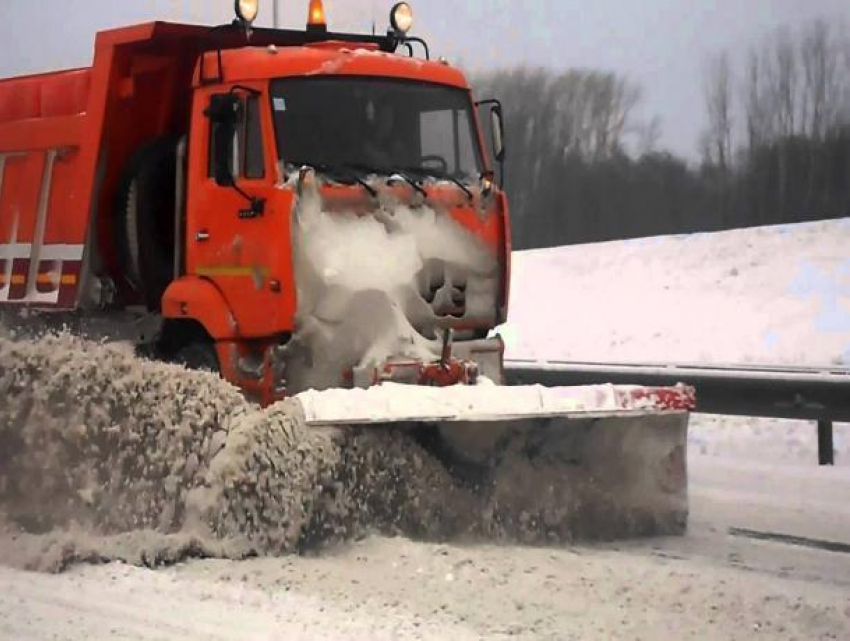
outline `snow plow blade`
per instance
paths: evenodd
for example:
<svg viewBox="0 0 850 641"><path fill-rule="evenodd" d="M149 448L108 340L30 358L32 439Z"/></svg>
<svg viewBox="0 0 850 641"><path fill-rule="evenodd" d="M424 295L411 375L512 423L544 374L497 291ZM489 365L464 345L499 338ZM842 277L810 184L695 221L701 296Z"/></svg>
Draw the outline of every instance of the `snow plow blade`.
<svg viewBox="0 0 850 641"><path fill-rule="evenodd" d="M585 387L546 388L538 386L508 387L485 386L442 388L427 388L389 384L367 390L336 390L298 395L309 427L349 426L364 429L394 429L410 431L425 449L440 460L453 477L480 496L490 530L486 535L532 541L568 541L578 539L613 539L638 536L681 534L687 529L688 505L686 458L688 416L695 404L694 390L688 387L652 388L608 385Z"/></svg>

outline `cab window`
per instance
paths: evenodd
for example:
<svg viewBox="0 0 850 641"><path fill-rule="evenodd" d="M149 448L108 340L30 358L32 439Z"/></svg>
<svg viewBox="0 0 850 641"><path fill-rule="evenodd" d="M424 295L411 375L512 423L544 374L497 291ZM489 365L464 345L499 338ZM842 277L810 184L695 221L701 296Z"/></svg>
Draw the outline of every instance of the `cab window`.
<svg viewBox="0 0 850 641"><path fill-rule="evenodd" d="M231 163L232 170L234 177L252 180L265 178L265 164L260 107L260 101L258 96L246 96L242 101L242 107L240 111L240 122L234 137L233 156ZM208 177L214 177L216 156L215 141L216 128L220 125L211 121L209 133L209 140Z"/></svg>

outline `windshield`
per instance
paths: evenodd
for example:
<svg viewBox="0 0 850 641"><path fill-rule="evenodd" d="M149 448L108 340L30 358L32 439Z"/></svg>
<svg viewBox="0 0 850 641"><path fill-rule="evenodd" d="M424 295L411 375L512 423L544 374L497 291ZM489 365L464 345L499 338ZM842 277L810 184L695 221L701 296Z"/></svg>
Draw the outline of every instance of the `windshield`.
<svg viewBox="0 0 850 641"><path fill-rule="evenodd" d="M481 171L481 159L468 92L462 89L427 83L358 77L280 79L272 82L272 104L275 122L278 151L283 162L299 165L306 164L316 167L361 169L387 174L402 170L465 181L479 178Z"/></svg>

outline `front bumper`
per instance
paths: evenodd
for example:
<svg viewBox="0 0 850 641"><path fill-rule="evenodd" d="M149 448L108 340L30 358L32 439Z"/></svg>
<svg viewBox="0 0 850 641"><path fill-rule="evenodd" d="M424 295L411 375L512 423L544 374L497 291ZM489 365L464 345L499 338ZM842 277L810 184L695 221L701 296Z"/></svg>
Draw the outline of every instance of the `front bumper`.
<svg viewBox="0 0 850 641"><path fill-rule="evenodd" d="M389 382L404 384L443 387L455 385L474 385L483 377L497 384L503 384L503 368L504 344L500 336L496 336L491 338L453 343L450 352L441 360L428 362L399 358L390 359L377 366L354 368L350 376L353 388L367 388Z"/></svg>

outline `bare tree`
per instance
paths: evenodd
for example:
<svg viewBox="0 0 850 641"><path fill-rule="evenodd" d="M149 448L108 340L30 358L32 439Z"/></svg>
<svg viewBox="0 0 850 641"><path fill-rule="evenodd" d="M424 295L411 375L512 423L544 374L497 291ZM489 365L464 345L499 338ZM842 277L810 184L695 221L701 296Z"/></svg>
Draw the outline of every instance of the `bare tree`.
<svg viewBox="0 0 850 641"><path fill-rule="evenodd" d="M842 125L850 124L850 35L847 30L847 26L843 22L840 26L840 47L842 55L843 64L840 68L840 84L843 88L842 94L840 119Z"/></svg>
<svg viewBox="0 0 850 641"><path fill-rule="evenodd" d="M757 48L752 48L747 59L745 80L743 88L744 104L746 116L747 143L750 150L758 149L774 137L774 124L769 104L770 100L766 95L766 91L762 56Z"/></svg>
<svg viewBox="0 0 850 641"><path fill-rule="evenodd" d="M797 121L796 117L798 100L798 64L795 45L792 34L786 29L780 29L775 35L767 51L766 59L773 63L766 66L767 89L776 129L775 133L778 144L777 166L778 178L778 206L780 215L784 217L788 207L790 148L791 140L796 133Z"/></svg>
<svg viewBox="0 0 850 641"><path fill-rule="evenodd" d="M806 133L816 140L823 140L829 130L836 125L840 109L842 89L839 84L839 65L842 54L839 43L833 43L830 26L822 20L813 23L804 30L800 48L805 82L804 100L807 114Z"/></svg>
<svg viewBox="0 0 850 641"><path fill-rule="evenodd" d="M718 55L709 62L705 85L705 97L709 123L707 132L704 138L704 153L708 154L706 160L720 169L722 173L727 173L731 169L732 147L733 108L732 95L732 72L728 54L724 52Z"/></svg>
<svg viewBox="0 0 850 641"><path fill-rule="evenodd" d="M662 134L662 122L660 116L656 115L650 119L635 126L634 131L636 138L636 142L635 147L637 156L641 157L655 152Z"/></svg>
<svg viewBox="0 0 850 641"><path fill-rule="evenodd" d="M776 113L776 121L779 137L788 138L796 134L798 94L798 69L796 49L793 37L787 29L783 29L776 33L773 45L773 52L775 59L775 63L771 68L773 74L771 90L774 101Z"/></svg>

